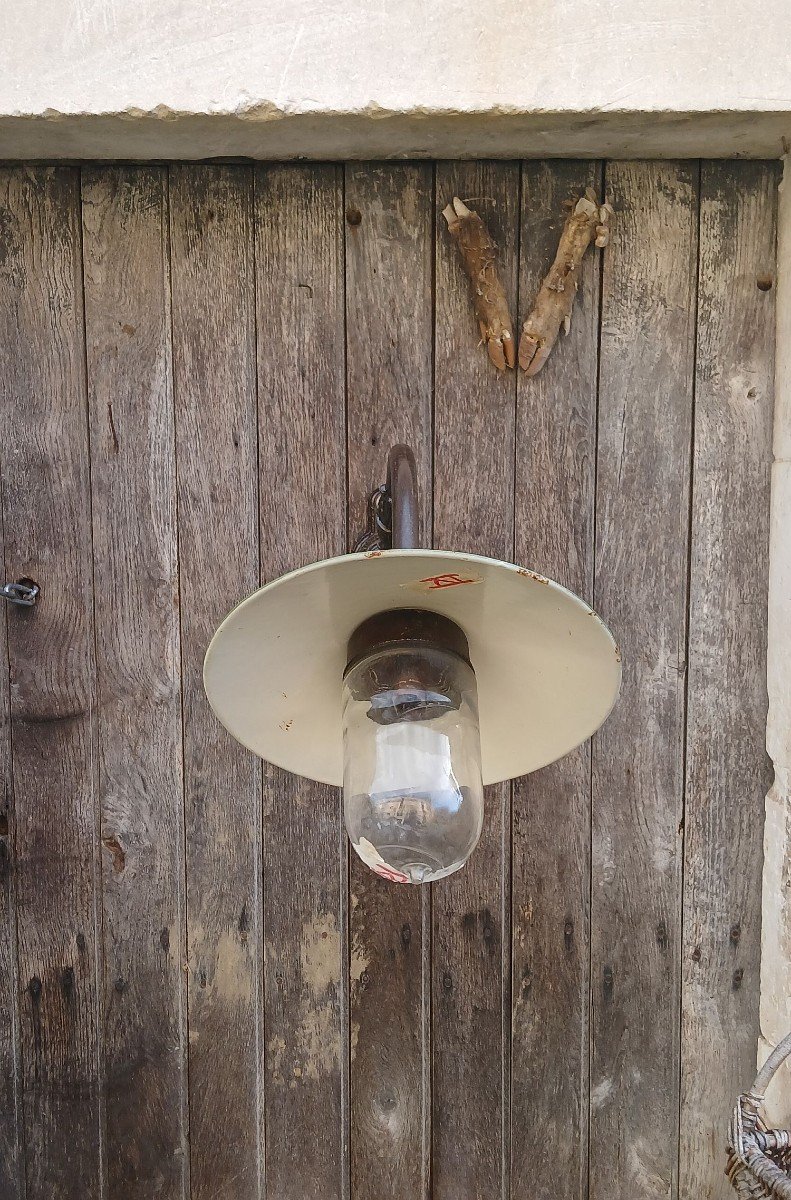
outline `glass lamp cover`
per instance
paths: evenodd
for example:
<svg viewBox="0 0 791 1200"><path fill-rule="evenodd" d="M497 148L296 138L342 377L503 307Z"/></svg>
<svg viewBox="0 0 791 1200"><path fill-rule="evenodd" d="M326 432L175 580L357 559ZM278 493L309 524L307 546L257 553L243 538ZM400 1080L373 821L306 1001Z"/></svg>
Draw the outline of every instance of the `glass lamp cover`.
<svg viewBox="0 0 791 1200"><path fill-rule="evenodd" d="M480 838L483 816L483 793L476 682L472 666L452 651L419 644L403 644L375 649L350 666L343 681L344 797L346 827L356 853L373 871L394 882L418 884L440 879L461 868Z"/></svg>

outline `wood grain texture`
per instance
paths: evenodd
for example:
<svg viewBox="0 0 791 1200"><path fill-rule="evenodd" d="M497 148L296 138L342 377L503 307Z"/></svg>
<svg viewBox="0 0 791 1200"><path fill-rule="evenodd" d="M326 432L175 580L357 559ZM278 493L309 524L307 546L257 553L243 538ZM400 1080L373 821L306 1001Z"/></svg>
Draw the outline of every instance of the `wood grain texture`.
<svg viewBox="0 0 791 1200"><path fill-rule="evenodd" d="M610 247L587 254L571 327L538 377L496 373L479 345L466 282L439 211L453 193L472 201L495 233L517 328L553 256L566 198L603 179L598 163L565 162L418 164L100 167L79 171L41 166L0 169L0 557L6 578L37 577L44 589L34 611L3 607L0 643L0 1192L1 1200L382 1200L386 1197L726 1200L722 1147L731 1101L753 1072L758 1010L761 844L768 769L764 752L767 558L774 310L776 167L755 162L703 163L653 163L610 164L606 188L615 207ZM202 694L201 659L214 626L241 595L295 566L340 552L365 527L366 503L397 440L417 452L423 543L486 552L547 573L594 603L622 646L625 687L613 714L593 742L514 786L489 789L484 837L465 870L431 889L391 886L349 855L338 792L266 767L262 807L261 766L217 725Z"/></svg>
<svg viewBox="0 0 791 1200"><path fill-rule="evenodd" d="M349 518L350 541L365 528L367 496L384 478L387 452L394 443L405 442L414 450L421 489L419 518L424 539L431 529L431 482L433 175L431 165L353 165L346 168L346 290ZM355 1200L380 1200L385 1195L427 1198L430 1186L430 889L393 885L377 877L350 852L351 1064L351 1193Z"/></svg>
<svg viewBox="0 0 791 1200"><path fill-rule="evenodd" d="M261 1195L263 1139L259 1069L262 1051L261 820L261 770L259 762L231 738L210 711L202 684L203 657L212 634L232 603L255 589L259 577L257 427L252 207L253 173L245 168L183 165L170 168L170 214L173 315L173 356L178 495L187 888L186 892L189 1006L190 1179L192 1200L250 1200Z"/></svg>
<svg viewBox="0 0 791 1200"><path fill-rule="evenodd" d="M15 846L12 864L17 898L25 1168L28 1200L92 1200L100 1194L98 1028L96 969L96 795L94 773L94 678L88 430L86 416L79 222L79 175L71 169L24 168L0 171L0 441L6 576L13 580L29 575L43 586L36 609L8 608Z"/></svg>
<svg viewBox="0 0 791 1200"><path fill-rule="evenodd" d="M16 900L14 884L15 843L13 805L11 723L6 610L4 604L0 619L0 1195L12 1200L21 1200L24 1186L23 1163L23 1137L21 1105L21 1070L19 1024ZM5 572L2 494L0 490L0 562ZM5 413L8 397L0 398ZM4 415L0 419L0 428L4 428L6 421ZM0 462L0 489L2 485L2 462Z"/></svg>
<svg viewBox="0 0 791 1200"><path fill-rule="evenodd" d="M515 782L513 824L512 1068L512 1195L584 1197L587 1190L589 1031L590 743L556 763ZM601 254L591 249L583 261L570 334L560 339L543 371L531 379L519 373L517 407L515 561L549 576L588 600L592 597L599 304ZM552 260L567 212L562 203L591 187L601 191L601 168L595 163L525 163L522 172L521 267L520 292L529 307Z"/></svg>
<svg viewBox="0 0 791 1200"><path fill-rule="evenodd" d="M345 540L345 487L342 186L340 168L322 165L306 167L269 167L256 170L256 254L261 505L261 572L264 583L303 564L343 553ZM275 1200L341 1197L348 1188L348 1135L345 1096L348 1067L347 990L342 974L346 935L345 847L339 791L266 765L264 824L264 924L266 944L266 1138L267 1194Z"/></svg>
<svg viewBox="0 0 791 1200"><path fill-rule="evenodd" d="M463 870L433 885L432 996L432 1196L442 1198L508 1195L508 1118L510 1021L505 1021L510 991L510 784L486 788L484 828L480 842ZM482 347L470 300L470 286L440 210L457 195L479 211L498 247L500 273L512 314L516 311L519 214L519 166L511 163L440 163L436 172L436 279L434 477L434 543L437 548L472 552L510 560L513 554L513 479L516 373L496 371Z"/></svg>
<svg viewBox="0 0 791 1200"><path fill-rule="evenodd" d="M674 1188L677 1168L680 938L687 565L699 174L695 163L619 163L607 167L607 195L615 209L612 241L604 258L597 473L595 605L622 646L624 686L614 712L596 737L592 752L592 1039L590 1193L592 1200L618 1195L666 1198Z"/></svg>
<svg viewBox="0 0 791 1200"><path fill-rule="evenodd" d="M166 173L161 167L87 169L83 178L84 265L91 446L104 906L104 999L108 1198L173 1200L188 1193L185 995L184 844L174 423L170 363Z"/></svg>
<svg viewBox="0 0 791 1200"><path fill-rule="evenodd" d="M766 609L768 585L769 501L773 410L775 229L777 169L768 163L703 163L701 185L699 307L697 351L691 553L682 1020L682 1096L679 1195L694 1200L732 1195L721 1169L727 1122L734 1097L751 1083L755 1070L759 993L764 798L772 779L764 744L766 721Z"/></svg>

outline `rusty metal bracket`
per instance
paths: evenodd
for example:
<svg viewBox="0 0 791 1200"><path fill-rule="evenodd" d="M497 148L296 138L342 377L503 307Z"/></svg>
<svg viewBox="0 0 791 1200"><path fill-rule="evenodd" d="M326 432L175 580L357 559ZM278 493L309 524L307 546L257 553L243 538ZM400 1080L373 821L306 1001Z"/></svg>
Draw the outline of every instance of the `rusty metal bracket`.
<svg viewBox="0 0 791 1200"><path fill-rule="evenodd" d="M418 534L419 516L415 458L410 448L404 445L395 445L388 454L386 482L371 493L368 500L368 520L366 532L358 539L353 548L355 552L366 552L378 549L415 549L419 540Z"/></svg>
<svg viewBox="0 0 791 1200"><path fill-rule="evenodd" d="M23 578L15 582L6 583L0 587L0 596L14 605L25 607L31 607L35 605L37 598L40 593L40 586L30 578Z"/></svg>

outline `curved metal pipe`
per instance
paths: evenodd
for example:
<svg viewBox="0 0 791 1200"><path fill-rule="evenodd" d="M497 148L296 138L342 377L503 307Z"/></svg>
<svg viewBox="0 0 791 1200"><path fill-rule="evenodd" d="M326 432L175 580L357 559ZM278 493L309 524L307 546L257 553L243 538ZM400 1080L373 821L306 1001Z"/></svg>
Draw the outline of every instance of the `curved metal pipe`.
<svg viewBox="0 0 791 1200"><path fill-rule="evenodd" d="M419 519L416 465L413 451L407 446L402 444L392 447L388 455L386 487L390 502L391 549L414 549L419 547Z"/></svg>

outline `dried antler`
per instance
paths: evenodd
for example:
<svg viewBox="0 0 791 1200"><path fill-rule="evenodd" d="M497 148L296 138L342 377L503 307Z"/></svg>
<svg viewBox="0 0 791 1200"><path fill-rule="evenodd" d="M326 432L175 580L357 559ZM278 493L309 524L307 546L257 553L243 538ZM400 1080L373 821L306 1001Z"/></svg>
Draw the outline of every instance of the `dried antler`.
<svg viewBox="0 0 791 1200"><path fill-rule="evenodd" d="M562 327L567 334L570 328L572 309L577 290L580 265L589 244L594 239L596 247L604 247L609 239L608 222L613 208L608 204L599 205L594 191L589 188L573 205L564 225L554 262L539 291L533 308L524 324L519 346L519 363L529 376L537 374L544 366Z"/></svg>
<svg viewBox="0 0 791 1200"><path fill-rule="evenodd" d="M515 366L516 356L512 322L504 289L496 267L497 246L479 215L467 207L461 199L455 198L443 211L451 235L457 243L464 265L472 286L474 308L483 342L494 365L500 370Z"/></svg>

